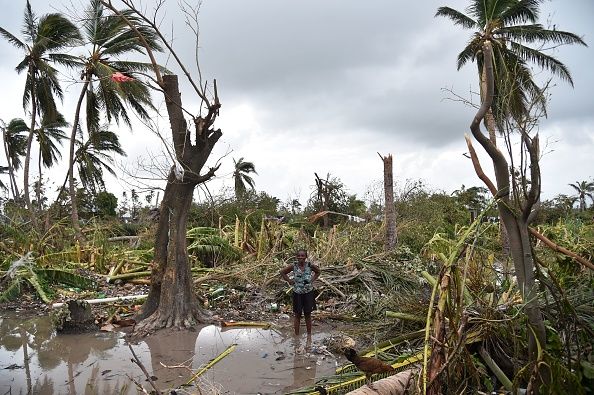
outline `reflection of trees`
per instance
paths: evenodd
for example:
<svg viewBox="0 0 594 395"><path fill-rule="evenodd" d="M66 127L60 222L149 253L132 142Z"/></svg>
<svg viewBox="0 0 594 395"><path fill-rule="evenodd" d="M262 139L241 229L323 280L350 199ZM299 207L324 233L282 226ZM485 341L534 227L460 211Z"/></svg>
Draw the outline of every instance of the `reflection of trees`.
<svg viewBox="0 0 594 395"><path fill-rule="evenodd" d="M76 394L75 382L76 374L75 370L76 365L87 361L92 351L102 352L114 348L117 344L117 338L111 335L105 336L90 336L86 335L81 339L81 335L73 334L62 334L58 336L54 336L50 339L49 348L56 350L56 353L51 358L57 357L59 362L61 360L67 362L68 379L68 383L71 394ZM41 366L42 362L42 356L41 354L38 356ZM45 353L43 357L48 357Z"/></svg>
<svg viewBox="0 0 594 395"><path fill-rule="evenodd" d="M92 369L91 374L85 386L84 391L84 395L111 394L124 394L128 393L129 381L126 377L123 384L120 384L119 378L115 383L111 383L101 377L104 375L100 371L100 366L97 364L95 364Z"/></svg>
<svg viewBox="0 0 594 395"><path fill-rule="evenodd" d="M27 393L34 393L32 384L30 364L31 355L30 351L39 351L39 345L37 338L39 329L38 320L34 319L19 319L18 316L0 319L0 337L2 340L2 346L8 351L14 352L16 354L22 349L27 389ZM51 379L48 384L53 386Z"/></svg>
<svg viewBox="0 0 594 395"><path fill-rule="evenodd" d="M36 380L35 384L32 389L32 394L52 394L57 393L54 389L54 382L46 375L41 379L43 380Z"/></svg>
<svg viewBox="0 0 594 395"><path fill-rule="evenodd" d="M176 366L181 365L188 361L193 359L195 353L196 343L200 330L191 330L176 331L169 334L165 332L148 337L144 340L150 351L151 358L152 374L158 378L157 385L163 389L176 387L181 384L186 382L190 377L191 373L185 370L180 371L180 368L170 369L161 365L161 363L168 366ZM185 363L185 365L191 367L191 363Z"/></svg>
<svg viewBox="0 0 594 395"><path fill-rule="evenodd" d="M0 337L2 341L2 346L8 351L18 353L22 348L28 393L53 393L53 381L45 375L41 381L37 380L33 387L30 372L30 358L34 351L37 355L39 365L44 372L54 369L63 361L67 363L70 386L74 387L74 369L75 365L86 361L92 351L101 352L114 348L117 343L117 337L110 335L104 336L74 335L63 335L57 336L53 328L49 317L35 317L28 319L18 317L0 318Z"/></svg>
<svg viewBox="0 0 594 395"><path fill-rule="evenodd" d="M99 352L103 352L116 347L118 340L116 336L112 334L85 335L81 339L81 335L73 334L63 334L53 337L48 345L55 349L60 360L74 364L85 362L89 357L92 351Z"/></svg>
<svg viewBox="0 0 594 395"><path fill-rule="evenodd" d="M22 326L19 329L23 352L23 359L25 368L27 387L28 394L30 394L32 389L31 375L30 370L29 362L28 347L28 335L26 331Z"/></svg>

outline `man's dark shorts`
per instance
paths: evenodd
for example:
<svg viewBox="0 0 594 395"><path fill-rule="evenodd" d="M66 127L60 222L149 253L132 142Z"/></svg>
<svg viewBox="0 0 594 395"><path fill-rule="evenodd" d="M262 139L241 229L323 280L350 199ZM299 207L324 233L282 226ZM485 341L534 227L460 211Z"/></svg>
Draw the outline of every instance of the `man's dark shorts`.
<svg viewBox="0 0 594 395"><path fill-rule="evenodd" d="M304 294L298 294L293 291L293 310L294 314L299 316L303 314L309 314L316 309L315 290L309 292Z"/></svg>

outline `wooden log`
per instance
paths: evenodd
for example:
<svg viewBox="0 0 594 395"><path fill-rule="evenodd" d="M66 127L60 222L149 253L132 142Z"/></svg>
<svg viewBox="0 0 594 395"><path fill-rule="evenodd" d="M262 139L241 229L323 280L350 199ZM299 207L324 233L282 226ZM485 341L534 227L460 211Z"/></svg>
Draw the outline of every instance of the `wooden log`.
<svg viewBox="0 0 594 395"><path fill-rule="evenodd" d="M131 295L127 296L115 297L96 299L92 299L83 301L89 304L97 304L114 302L123 301L128 301L133 300L144 299L148 297L148 295ZM58 308L62 307L65 303L54 303L51 308Z"/></svg>
<svg viewBox="0 0 594 395"><path fill-rule="evenodd" d="M404 371L377 381L373 382L373 389L365 385L355 390L347 393L350 395L404 395L407 391L413 381L414 376L417 371L414 369L409 369Z"/></svg>

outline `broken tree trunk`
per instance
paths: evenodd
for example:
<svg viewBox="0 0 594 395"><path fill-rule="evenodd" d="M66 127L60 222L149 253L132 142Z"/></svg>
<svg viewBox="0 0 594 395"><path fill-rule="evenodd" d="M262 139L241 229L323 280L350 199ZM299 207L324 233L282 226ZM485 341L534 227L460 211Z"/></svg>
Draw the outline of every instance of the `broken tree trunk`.
<svg viewBox="0 0 594 395"><path fill-rule="evenodd" d="M160 214L155 243L155 257L151 277L151 286L148 298L137 317L136 333L142 336L158 329L169 327L192 328L198 323L207 321L207 314L200 309L193 292L191 273L188 256L186 235L188 214L192 201L195 186L210 179L218 168L211 168L204 176L200 173L214 146L223 133L219 129L215 130L211 128L220 106L216 95L214 104L210 105L208 114L205 118L199 117L194 119L196 142L192 144L182 109L181 95L179 91L177 75L165 75L162 80L173 137L176 159L181 169L173 165L170 171L164 195L160 208Z"/></svg>
<svg viewBox="0 0 594 395"><path fill-rule="evenodd" d="M396 218L394 202L393 181L393 156L390 154L385 157L378 153L383 162L384 168L383 172L384 174L384 184L385 206L385 224L386 226L385 231L384 250L387 251L394 249L397 243L396 222Z"/></svg>

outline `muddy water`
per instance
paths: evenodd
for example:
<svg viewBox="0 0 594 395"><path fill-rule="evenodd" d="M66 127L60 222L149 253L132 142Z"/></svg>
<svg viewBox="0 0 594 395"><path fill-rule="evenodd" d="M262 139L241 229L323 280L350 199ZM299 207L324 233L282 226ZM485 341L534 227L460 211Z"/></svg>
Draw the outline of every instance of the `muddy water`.
<svg viewBox="0 0 594 395"><path fill-rule="evenodd" d="M332 374L336 366L336 359L322 352L321 342L329 334L315 327L312 342L307 342L305 337L295 338L288 329L270 330L251 328L221 328L211 325L192 332L173 332L153 336L133 345L134 351L161 391L174 388L187 381L191 374L223 351L232 344L237 344L235 350L199 378L201 393L208 393L241 394L282 394L303 386L312 385L315 378ZM115 332L69 335L56 335L47 317L22 318L12 313L0 313L0 394L135 394L139 393L131 378L142 384L147 390L151 388L140 368L130 360L132 355L122 333ZM199 393L197 388L187 387L185 393Z"/></svg>

